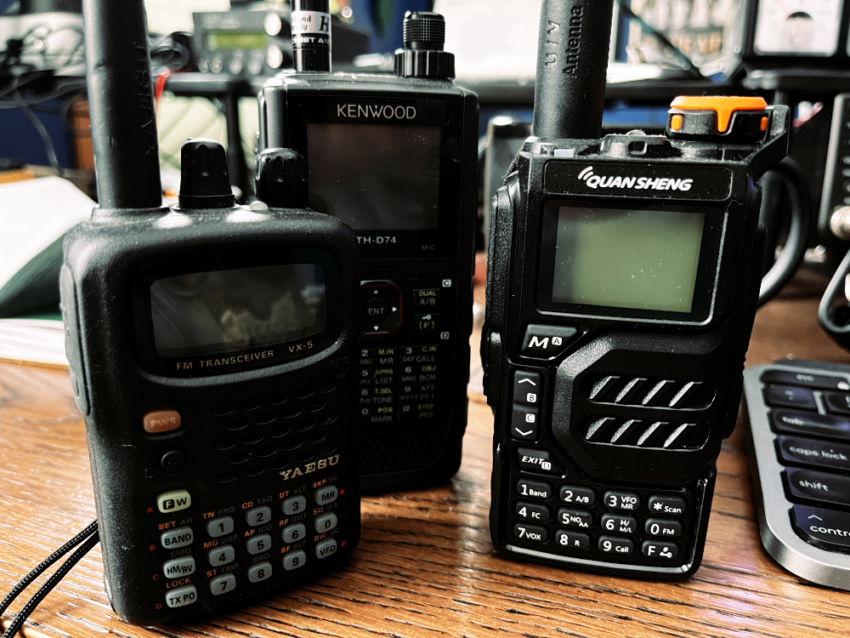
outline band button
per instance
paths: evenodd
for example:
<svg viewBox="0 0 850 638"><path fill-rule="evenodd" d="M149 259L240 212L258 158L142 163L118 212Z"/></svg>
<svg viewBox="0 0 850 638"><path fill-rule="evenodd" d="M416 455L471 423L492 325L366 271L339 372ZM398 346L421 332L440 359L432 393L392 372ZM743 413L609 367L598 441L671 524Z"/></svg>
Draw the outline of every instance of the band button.
<svg viewBox="0 0 850 638"><path fill-rule="evenodd" d="M515 486L519 495L537 500L549 500L552 496L552 489L551 485L543 481L535 481L524 479L520 479Z"/></svg>
<svg viewBox="0 0 850 638"><path fill-rule="evenodd" d="M180 427L182 422L180 413L177 410L169 409L149 411L143 415L143 427L146 432L154 434L162 433L175 430Z"/></svg>

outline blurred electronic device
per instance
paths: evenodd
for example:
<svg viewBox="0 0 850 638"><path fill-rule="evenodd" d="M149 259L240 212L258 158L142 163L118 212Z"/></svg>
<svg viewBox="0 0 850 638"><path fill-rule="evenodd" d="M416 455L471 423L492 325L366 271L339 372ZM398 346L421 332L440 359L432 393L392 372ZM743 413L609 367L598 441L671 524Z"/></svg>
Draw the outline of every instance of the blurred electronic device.
<svg viewBox="0 0 850 638"><path fill-rule="evenodd" d="M146 42L143 1L84 0L88 43L88 83L99 200L91 219L68 232L60 283L63 318L72 389L86 422L107 594L118 616L137 625L160 624L215 610L328 571L353 552L360 536L358 433L351 420L353 361L357 353L356 237L341 220L305 209L304 166L289 152L270 148L259 159L260 183L288 192L292 205L285 208L235 206L222 146L208 139L190 139L182 146L179 206L163 208L152 92L146 51L137 44Z"/></svg>
<svg viewBox="0 0 850 638"><path fill-rule="evenodd" d="M94 202L68 181L59 177L44 177L0 185L0 274L0 317L10 317L59 302L59 275L62 264L62 243L66 232L74 226L90 218ZM19 212L23 210L28 211L24 216Z"/></svg>
<svg viewBox="0 0 850 638"><path fill-rule="evenodd" d="M50 71L59 76L83 76L85 72L84 31L82 14L78 12L54 10L47 12L35 12L36 9L53 7L42 7L35 2L31 12L9 15L0 15L0 77L13 74L18 69L23 68L27 71Z"/></svg>
<svg viewBox="0 0 850 638"><path fill-rule="evenodd" d="M821 236L829 236L845 241L850 239L850 93L843 93L835 96L829 135L829 143L826 157L818 220L818 226Z"/></svg>
<svg viewBox="0 0 850 638"><path fill-rule="evenodd" d="M664 135L631 134L601 136L611 4L575 0L544 0L540 22L533 134L520 150L497 196L490 227L486 314L481 343L485 393L495 415L490 530L497 551L512 558L567 568L652 579L680 579L696 572L702 558L721 441L733 431L741 393L743 361L749 343L762 275L765 234L758 224L761 193L754 180L786 156L791 112L787 106L768 107L762 98L697 96L674 99Z"/></svg>
<svg viewBox="0 0 850 638"><path fill-rule="evenodd" d="M207 73L219 73L257 77L270 76L281 69L293 67L291 36L291 11L287 5L280 8L261 10L234 9L224 12L202 12L193 14L195 29L194 39L198 70ZM334 64L350 62L357 56L369 52L369 38L368 34L332 16L333 30L332 56Z"/></svg>
<svg viewBox="0 0 850 638"><path fill-rule="evenodd" d="M422 487L445 482L458 470L466 422L472 312L472 273L477 190L477 96L453 84L454 57L443 49L444 19L429 12L409 13L404 19L404 48L396 53L395 75L330 73L327 46L329 34L321 28L321 16L327 15L327 0L296 0L293 13L296 71L280 73L261 90L259 148L287 147L307 159L309 207L345 221L357 232L360 261L359 269L360 339L357 418L362 437L362 489L368 491Z"/></svg>
<svg viewBox="0 0 850 638"><path fill-rule="evenodd" d="M850 366L823 362L799 360L781 360L773 364L749 368L744 373L744 418L749 424L753 491L761 541L766 551L781 565L794 574L814 583L850 591L850 468Z"/></svg>
<svg viewBox="0 0 850 638"><path fill-rule="evenodd" d="M850 33L847 28L850 21L850 2L840 0L738 0L730 14L730 31L725 40L724 47L728 60L726 64L730 70L740 64L748 70L787 67L807 67L818 70L846 68L850 60Z"/></svg>

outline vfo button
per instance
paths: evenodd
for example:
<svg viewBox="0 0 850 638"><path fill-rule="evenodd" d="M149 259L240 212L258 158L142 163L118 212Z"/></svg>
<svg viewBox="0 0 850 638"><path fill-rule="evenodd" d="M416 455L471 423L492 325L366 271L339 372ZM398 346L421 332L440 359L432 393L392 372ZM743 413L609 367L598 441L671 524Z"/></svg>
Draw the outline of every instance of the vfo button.
<svg viewBox="0 0 850 638"><path fill-rule="evenodd" d="M639 509L641 501L639 495L631 492L607 491L604 495L603 500L606 507L619 510L632 511Z"/></svg>

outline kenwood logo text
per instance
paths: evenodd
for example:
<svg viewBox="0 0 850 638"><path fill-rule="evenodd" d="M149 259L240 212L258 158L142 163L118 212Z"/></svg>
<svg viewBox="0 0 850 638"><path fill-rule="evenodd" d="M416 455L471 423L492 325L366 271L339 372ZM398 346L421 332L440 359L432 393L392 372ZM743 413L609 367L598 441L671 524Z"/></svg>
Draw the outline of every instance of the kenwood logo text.
<svg viewBox="0 0 850 638"><path fill-rule="evenodd" d="M659 191L670 190L675 190L686 192L690 190L693 182L693 178L660 178L625 176L601 176L593 174L593 166L588 166L579 173L578 178L586 183L588 187L593 189L602 188L614 189L653 190Z"/></svg>
<svg viewBox="0 0 850 638"><path fill-rule="evenodd" d="M337 105L337 115L341 118L361 118L384 119L403 119L410 120L415 118L417 113L416 108L412 106L372 105L346 103Z"/></svg>

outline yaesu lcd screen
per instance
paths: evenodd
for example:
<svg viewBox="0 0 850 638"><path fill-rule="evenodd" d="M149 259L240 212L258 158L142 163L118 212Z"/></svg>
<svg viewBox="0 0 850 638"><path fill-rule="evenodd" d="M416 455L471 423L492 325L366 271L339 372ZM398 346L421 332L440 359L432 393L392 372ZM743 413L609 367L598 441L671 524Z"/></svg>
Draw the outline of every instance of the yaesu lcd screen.
<svg viewBox="0 0 850 638"><path fill-rule="evenodd" d="M553 303L582 304L616 308L653 310L688 314L692 311L706 217L705 213L662 210L638 210L563 206L558 209L552 292Z"/></svg>
<svg viewBox="0 0 850 638"><path fill-rule="evenodd" d="M309 181L309 206L317 211L339 217L355 230L426 230L438 228L439 207L441 127L419 126L322 124L312 123L307 126Z"/></svg>
<svg viewBox="0 0 850 638"><path fill-rule="evenodd" d="M323 269L317 264L285 264L279 265L201 272L158 279L151 284L150 293L155 345L160 356L169 357L203 355L277 345L315 335L323 331L326 324L326 292Z"/></svg>

